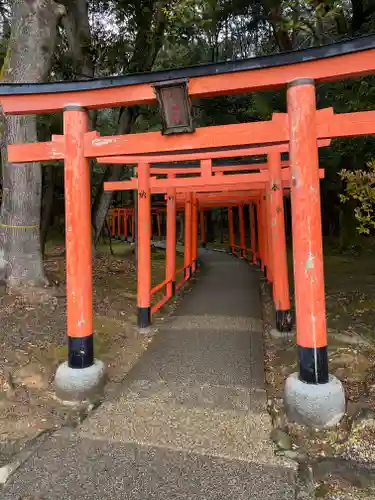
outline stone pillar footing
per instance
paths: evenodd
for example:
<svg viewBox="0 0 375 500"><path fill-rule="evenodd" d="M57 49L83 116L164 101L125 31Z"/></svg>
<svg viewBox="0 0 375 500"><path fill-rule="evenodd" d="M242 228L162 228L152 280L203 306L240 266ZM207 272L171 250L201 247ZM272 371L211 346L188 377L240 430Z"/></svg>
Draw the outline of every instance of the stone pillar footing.
<svg viewBox="0 0 375 500"><path fill-rule="evenodd" d="M106 379L106 368L102 361L95 359L93 365L85 368L70 368L67 362L60 364L56 371L55 380L55 393L57 398L64 402L73 403L92 402L96 402L101 399Z"/></svg>
<svg viewBox="0 0 375 500"><path fill-rule="evenodd" d="M314 428L329 428L338 424L343 416L346 409L344 388L339 380L334 375L329 375L329 379L327 383L323 384L309 384L300 380L298 373L293 373L286 380L284 393L285 399L285 406L289 420Z"/></svg>

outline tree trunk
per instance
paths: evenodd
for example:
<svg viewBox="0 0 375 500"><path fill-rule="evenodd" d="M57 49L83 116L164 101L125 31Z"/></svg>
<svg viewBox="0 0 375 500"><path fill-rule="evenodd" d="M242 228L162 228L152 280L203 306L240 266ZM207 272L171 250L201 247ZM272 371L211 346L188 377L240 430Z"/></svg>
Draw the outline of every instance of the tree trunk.
<svg viewBox="0 0 375 500"><path fill-rule="evenodd" d="M290 51L294 48L290 37L286 30L283 26L283 21L282 16L280 12L281 6L276 6L270 9L269 14L269 19L273 29L274 37L278 46L281 51Z"/></svg>
<svg viewBox="0 0 375 500"><path fill-rule="evenodd" d="M50 165L43 167L45 168L44 183L45 189L44 189L42 206L41 217L40 243L41 247L42 256L44 257L45 253L45 247L48 230L51 224L53 203L55 182L55 165Z"/></svg>
<svg viewBox="0 0 375 500"><path fill-rule="evenodd" d="M67 36L69 47L73 62L74 71L80 80L93 78L94 74L94 68L91 51L92 44L88 13L88 4L87 0L60 0L66 9L66 14L62 20L62 24L65 30ZM96 112L95 117L91 116L92 120L96 121Z"/></svg>
<svg viewBox="0 0 375 500"><path fill-rule="evenodd" d="M9 289L27 286L37 286L46 285L40 245L40 220L42 184L40 163L9 165L7 154L7 144L37 142L36 116L6 116L2 115L3 137L2 150L3 172L3 200L0 219L0 277L7 282ZM64 7L51 0L15 0L13 4L13 17L11 27L11 34L2 73L4 83L42 82L47 79L55 46L57 25L60 18L65 12Z"/></svg>
<svg viewBox="0 0 375 500"><path fill-rule="evenodd" d="M79 80L92 79L95 73L92 55L92 41L89 20L88 4L87 0L60 0L66 9L66 14L62 19L62 23L67 37L69 49L73 63L73 67L74 73ZM90 110L88 114L89 118L89 125L91 130L95 130L98 116L98 110Z"/></svg>
<svg viewBox="0 0 375 500"><path fill-rule="evenodd" d="M94 77L94 65L92 55L92 41L89 20L88 4L87 0L59 0L66 7L66 14L62 19L62 23L67 37L69 49L73 63L73 69L75 74L80 80L91 79ZM89 125L91 130L95 130L97 122L98 114L98 110L90 110L88 114L89 118Z"/></svg>
<svg viewBox="0 0 375 500"><path fill-rule="evenodd" d="M119 181L124 171L124 165L108 165L103 175L92 209L92 215L94 230L94 245L96 246L103 228L104 224L113 196L113 192L108 191L104 191L104 183L108 181L112 182ZM121 110L118 127L116 133L119 134L125 134L129 133L138 115L138 108L129 108Z"/></svg>

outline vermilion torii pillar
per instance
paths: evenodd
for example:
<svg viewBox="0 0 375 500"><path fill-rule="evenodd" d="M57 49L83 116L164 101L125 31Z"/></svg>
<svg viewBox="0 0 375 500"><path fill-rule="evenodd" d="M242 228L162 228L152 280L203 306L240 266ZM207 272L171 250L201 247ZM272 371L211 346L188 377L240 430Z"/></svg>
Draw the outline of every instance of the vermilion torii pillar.
<svg viewBox="0 0 375 500"><path fill-rule="evenodd" d="M321 209L317 136L315 84L311 79L299 79L289 85L287 94L290 140L292 223L297 337L299 372L288 377L285 388L285 400L291 418L316 426L332 426L341 419L345 411L345 398L343 388L340 381L328 373L327 335L326 322L321 217Z"/></svg>
<svg viewBox="0 0 375 500"><path fill-rule="evenodd" d="M100 392L105 379L105 368L102 362L94 358L93 328L92 273L91 195L90 172L89 160L84 156L84 136L88 129L88 118L86 110L78 106L70 106L64 109L65 168L66 265L67 301L68 361L58 367L55 378L56 394L59 399L67 401L77 401L85 399L95 399Z"/></svg>
<svg viewBox="0 0 375 500"><path fill-rule="evenodd" d="M252 261L255 265L257 262L257 246L256 237L255 216L255 203L250 201L249 206L249 210L250 232L250 246L252 254Z"/></svg>
<svg viewBox="0 0 375 500"><path fill-rule="evenodd" d="M281 332L291 330L292 326L291 308L289 290L285 229L284 206L280 153L276 151L271 151L268 155L268 168L269 174L268 189L270 216L268 222L270 228L272 252L271 259L272 259L274 299L276 312L276 328Z"/></svg>
<svg viewBox="0 0 375 500"><path fill-rule="evenodd" d="M167 237L166 266L166 278L168 281L166 288L166 293L168 298L172 298L175 294L176 290L176 285L175 281L176 277L176 188L169 188L167 192L167 232L166 239Z"/></svg>
<svg viewBox="0 0 375 500"><path fill-rule="evenodd" d="M196 271L198 266L198 203L195 194L193 194L192 199L192 219L191 224L192 238L191 240L192 242L191 255L192 271L193 275Z"/></svg>
<svg viewBox="0 0 375 500"><path fill-rule="evenodd" d="M269 236L267 220L267 206L265 193L261 195L260 202L260 216L261 226L262 240L263 260L263 264L264 276L271 282L271 277L269 257Z"/></svg>
<svg viewBox="0 0 375 500"><path fill-rule="evenodd" d="M185 209L185 217L184 240L184 257L185 277L187 280L191 278L192 246L192 192L186 194Z"/></svg>
<svg viewBox="0 0 375 500"><path fill-rule="evenodd" d="M140 163L137 168L138 178L138 201L137 214L138 218L137 231L137 248L138 256L137 275L138 325L141 330L148 329L151 323L151 310L150 305L151 283L151 247L150 243L151 235L151 202L150 179L150 167L148 163Z"/></svg>
<svg viewBox="0 0 375 500"><path fill-rule="evenodd" d="M240 254L242 258L245 258L247 254L246 249L245 228L244 219L243 204L239 204L238 207L239 232L240 244Z"/></svg>
<svg viewBox="0 0 375 500"><path fill-rule="evenodd" d="M274 274L274 270L273 253L274 252L273 245L271 223L272 216L271 213L271 197L270 190L269 186L266 186L265 193L264 201L265 211L265 229L267 237L267 278L270 283L273 283Z"/></svg>
<svg viewBox="0 0 375 500"><path fill-rule="evenodd" d="M262 220L262 212L261 199L259 198L256 203L256 211L257 225L258 247L258 255L261 269L264 271L265 266L264 247L263 229Z"/></svg>

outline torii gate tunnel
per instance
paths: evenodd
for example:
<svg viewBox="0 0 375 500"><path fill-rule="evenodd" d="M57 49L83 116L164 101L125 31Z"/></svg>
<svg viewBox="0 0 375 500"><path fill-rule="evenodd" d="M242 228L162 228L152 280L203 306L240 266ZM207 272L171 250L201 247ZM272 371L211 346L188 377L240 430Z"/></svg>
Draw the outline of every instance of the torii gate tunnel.
<svg viewBox="0 0 375 500"><path fill-rule="evenodd" d="M94 358L92 310L92 273L90 185L89 159L96 159L101 163L135 164L137 168L137 177L128 181L106 184L106 190L136 189L138 193L138 315L140 328L148 328L152 314L173 296L175 289L194 274L198 264L198 218L201 223L201 239L204 243L204 210L219 206L228 208L229 243L232 253L261 265L272 284L278 329L291 329L284 221L283 196L290 193L291 199L296 320L299 372L288 378L286 384L286 403L291 417L315 425L333 425L342 417L345 404L342 386L328 371L328 365L319 179L323 176L318 163L318 147L328 147L332 138L375 134L375 111L335 114L332 109L316 109L315 84L371 74L375 71L375 37L370 36L314 49L245 60L81 82L62 82L43 84L13 84L0 86L0 99L5 113L23 115L64 111L64 135L51 137L51 142L9 145L9 162L17 163L64 159L65 172L68 361L58 368L55 382L58 397L69 401L90 397L103 385L104 365ZM158 132L102 137L88 129L88 109L156 103L153 85L179 78L187 79L190 99L283 88L287 86L287 114L275 113L270 121L198 128L192 133L165 136ZM153 193L166 193L167 235L166 280L151 290L151 272L150 227L151 199ZM179 207L185 209L185 258L183 270L175 270L176 234L176 211ZM214 164L217 158L249 157L249 162L241 167L234 163L224 167ZM246 245L243 206L249 204L250 246ZM151 295L165 287L167 292L161 303L151 305ZM239 246L235 240L233 218L234 206L239 218ZM256 155L266 155L264 164L254 164L250 158ZM186 159L198 162L194 169L182 168ZM282 152L290 154L287 162L280 161ZM183 271L183 278L178 283L176 276ZM316 410L313 416L307 406Z"/></svg>

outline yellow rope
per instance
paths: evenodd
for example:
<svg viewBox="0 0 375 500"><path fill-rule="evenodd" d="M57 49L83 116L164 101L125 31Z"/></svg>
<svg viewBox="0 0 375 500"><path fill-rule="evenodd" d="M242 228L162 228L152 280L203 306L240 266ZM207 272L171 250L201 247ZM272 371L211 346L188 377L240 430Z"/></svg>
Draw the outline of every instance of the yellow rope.
<svg viewBox="0 0 375 500"><path fill-rule="evenodd" d="M29 226L19 225L9 225L0 223L0 227L7 228L12 228L29 229L34 229L39 227L39 224Z"/></svg>

